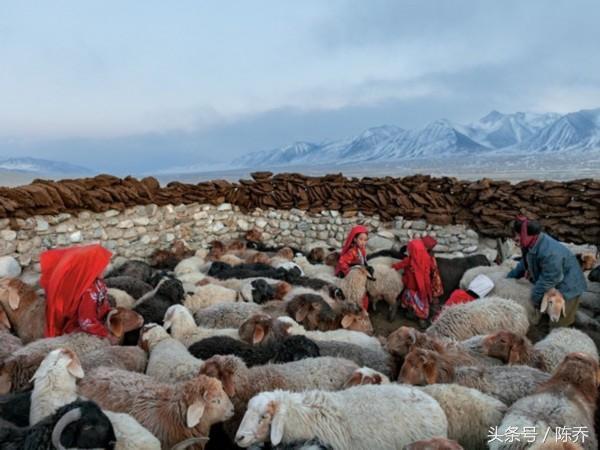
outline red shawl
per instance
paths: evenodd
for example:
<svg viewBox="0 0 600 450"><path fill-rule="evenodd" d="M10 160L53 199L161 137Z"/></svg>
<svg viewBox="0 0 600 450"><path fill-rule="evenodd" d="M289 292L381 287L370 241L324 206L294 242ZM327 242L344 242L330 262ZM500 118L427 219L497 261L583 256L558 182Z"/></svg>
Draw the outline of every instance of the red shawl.
<svg viewBox="0 0 600 450"><path fill-rule="evenodd" d="M359 234L364 233L368 234L368 230L365 226L357 225L352 228L349 233L345 241L342 249L339 256L337 265L335 271L336 274L343 273L345 274L348 269L348 264L355 261L347 261L348 257L353 260L353 257L347 256L354 248L354 240ZM364 249L356 248L356 249L362 256L364 261L366 261L366 252Z"/></svg>
<svg viewBox="0 0 600 450"><path fill-rule="evenodd" d="M427 249L421 239L414 239L408 243L407 248L409 256L400 262L393 265L396 270L404 269L403 275L403 279L405 286L417 292L422 302L429 302L432 297L431 272L432 272L432 258L428 253Z"/></svg>
<svg viewBox="0 0 600 450"><path fill-rule="evenodd" d="M91 245L44 251L40 256L41 272L40 284L46 293L46 326L45 333L46 337L60 336L67 320L77 314L79 303L84 292L102 273L110 261L112 254L101 246L96 244Z"/></svg>
<svg viewBox="0 0 600 450"><path fill-rule="evenodd" d="M422 240L425 247L428 251L431 251L438 243L436 239L430 236L426 236L421 239Z"/></svg>

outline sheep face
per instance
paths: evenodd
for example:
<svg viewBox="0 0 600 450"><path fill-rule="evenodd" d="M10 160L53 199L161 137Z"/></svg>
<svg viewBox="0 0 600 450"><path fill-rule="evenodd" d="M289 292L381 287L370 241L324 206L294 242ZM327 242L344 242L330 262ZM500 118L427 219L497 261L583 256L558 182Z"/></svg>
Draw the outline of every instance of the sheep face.
<svg viewBox="0 0 600 450"><path fill-rule="evenodd" d="M254 397L249 401L246 412L239 427L235 437L235 443L239 446L245 448L255 443L267 441L270 436L271 445L278 445L281 441L283 437L284 421L284 416L285 412L279 401L269 393L263 393Z"/></svg>
<svg viewBox="0 0 600 450"><path fill-rule="evenodd" d="M583 271L585 271L592 270L597 262L597 256L591 253L584 253L582 254L577 254L576 256L578 260Z"/></svg>
<svg viewBox="0 0 600 450"><path fill-rule="evenodd" d="M340 253L336 251L330 253L326 256L324 260L324 264L328 266L335 267L337 264L339 259Z"/></svg>
<svg viewBox="0 0 600 450"><path fill-rule="evenodd" d="M514 364L524 363L527 355L527 343L524 337L519 336L514 333L506 331L501 331L485 337L482 343L482 347L485 353L489 356L499 359L505 363Z"/></svg>
<svg viewBox="0 0 600 450"><path fill-rule="evenodd" d="M252 290L252 299L254 303L261 304L266 301L271 300L275 298L275 289L264 280L260 279L251 282Z"/></svg>
<svg viewBox="0 0 600 450"><path fill-rule="evenodd" d="M441 383L447 383L452 381L454 373L452 365L440 353L418 348L413 348L408 354L405 359L399 374L398 381L409 384L422 386L430 384Z"/></svg>
<svg viewBox="0 0 600 450"><path fill-rule="evenodd" d="M57 411L56 415L62 417L57 423L55 430L60 429L57 438L67 448L104 448L113 450L117 441L112 424L108 418L94 402L81 402L77 401L78 408L72 408L73 404L66 405ZM59 422L66 420L61 426Z"/></svg>
<svg viewBox="0 0 600 450"><path fill-rule="evenodd" d="M184 387L184 398L187 404L186 417L186 423L188 427L193 428L202 422L204 426L209 427L216 423L228 420L233 417L234 411L232 402L224 391L222 383L217 379L198 374L196 378L189 382Z"/></svg>
<svg viewBox="0 0 600 450"><path fill-rule="evenodd" d="M113 335L120 339L124 337L125 333L139 329L143 326L144 320L142 316L136 312L132 310L120 307L117 307L109 312L106 318L107 328Z"/></svg>
<svg viewBox="0 0 600 450"><path fill-rule="evenodd" d="M358 313L352 313L344 315L342 319L341 324L344 329L355 331L359 331L371 336L374 334L374 330L368 314L366 311L362 310Z"/></svg>
<svg viewBox="0 0 600 450"><path fill-rule="evenodd" d="M421 333L412 327L402 326L389 335L385 346L386 350L393 356L403 357L408 354L413 345L415 345L418 337Z"/></svg>
<svg viewBox="0 0 600 450"><path fill-rule="evenodd" d="M288 247L284 247L278 251L276 255L279 257L292 261L294 257L294 253L292 249Z"/></svg>
<svg viewBox="0 0 600 450"><path fill-rule="evenodd" d="M373 384L377 385L384 384L388 384L389 380L386 376L374 370L367 367L362 367L354 372L345 384L343 388L346 388L358 385Z"/></svg>
<svg viewBox="0 0 600 450"><path fill-rule="evenodd" d="M323 262L325 258L325 248L321 247L317 247L315 248L314 248L309 252L307 257L308 261L312 264L318 264Z"/></svg>
<svg viewBox="0 0 600 450"><path fill-rule="evenodd" d="M37 296L33 288L16 278L4 278L0 280L0 302L13 311L17 310L22 305L28 305L36 300Z"/></svg>
<svg viewBox="0 0 600 450"><path fill-rule="evenodd" d="M144 351L149 352L152 345L156 344L161 341L170 337L170 336L164 328L155 323L151 323L145 325L142 329L139 339L138 344Z"/></svg>
<svg viewBox="0 0 600 450"><path fill-rule="evenodd" d="M206 360L199 373L200 374L220 380L224 390L229 397L234 397L236 392L235 388L234 377L236 370L246 368L245 364L240 358L229 355L216 355Z"/></svg>
<svg viewBox="0 0 600 450"><path fill-rule="evenodd" d="M594 405L597 394L597 389L600 385L600 371L598 362L591 356L585 353L569 353L555 370L553 376L548 382L549 385L559 382L567 382L576 387L582 394L593 398Z"/></svg>
<svg viewBox="0 0 600 450"><path fill-rule="evenodd" d="M75 352L68 349L61 349L63 348L51 351L42 362L32 378L34 381L42 378L50 371L66 370L72 377L81 379L85 375L79 359Z"/></svg>
<svg viewBox="0 0 600 450"><path fill-rule="evenodd" d="M280 282L276 284L275 291L273 295L273 299L280 300L282 300L292 289L292 285L286 282Z"/></svg>
<svg viewBox="0 0 600 450"><path fill-rule="evenodd" d="M540 310L542 313L547 312L552 322L558 322L560 319L562 313L563 317L566 313L566 305L565 300L561 293L556 288L552 288L546 292L543 298Z"/></svg>
<svg viewBox="0 0 600 450"><path fill-rule="evenodd" d="M263 314L255 314L239 326L238 333L241 340L250 344L255 345L264 341L272 330L273 320L269 315Z"/></svg>

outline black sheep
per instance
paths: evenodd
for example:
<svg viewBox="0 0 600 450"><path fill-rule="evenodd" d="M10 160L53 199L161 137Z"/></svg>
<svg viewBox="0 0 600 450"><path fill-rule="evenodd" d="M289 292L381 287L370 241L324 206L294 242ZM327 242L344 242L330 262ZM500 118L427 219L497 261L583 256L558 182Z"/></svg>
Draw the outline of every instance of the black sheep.
<svg viewBox="0 0 600 450"><path fill-rule="evenodd" d="M436 257L436 260L443 286L444 292L440 299L441 302L445 302L454 290L459 289L460 281L465 272L469 269L480 266L490 266L490 263L486 256L482 255L473 255L469 256L456 258L444 258Z"/></svg>
<svg viewBox="0 0 600 450"><path fill-rule="evenodd" d="M397 259L403 259L407 257L407 246L405 245L398 250L393 249L393 248L385 250L380 250L368 255L367 259L369 260L373 259L377 257L391 257Z"/></svg>
<svg viewBox="0 0 600 450"><path fill-rule="evenodd" d="M588 275L588 280L594 282L600 282L600 266L599 266L590 271L590 272Z"/></svg>
<svg viewBox="0 0 600 450"><path fill-rule="evenodd" d="M296 256L298 254L305 255L300 249L287 245L283 246L268 246L261 242L248 240L246 243L246 247L249 249L253 249L257 250L261 252L268 252L275 253L285 248L290 248Z"/></svg>
<svg viewBox="0 0 600 450"><path fill-rule="evenodd" d="M252 296L253 302L257 304L261 304L269 300L273 300L276 292L275 288L268 283L262 279L260 279L251 281L252 289Z"/></svg>
<svg viewBox="0 0 600 450"><path fill-rule="evenodd" d="M116 277L105 278L106 287L119 289L128 293L133 299L138 299L148 292L152 291L152 285L146 282L130 276L114 276Z"/></svg>
<svg viewBox="0 0 600 450"><path fill-rule="evenodd" d="M300 271L294 268L289 271L282 268L276 269L269 265L261 263L247 264L241 264L234 267L224 262L216 261L211 264L208 275L218 279L228 279L232 278L236 279L257 278L265 277L279 280L283 280L292 283L300 276Z"/></svg>
<svg viewBox="0 0 600 450"><path fill-rule="evenodd" d="M110 271L104 278L110 278L118 276L130 276L146 282L148 283L154 272L154 271L150 265L142 261L134 260L129 260L120 266Z"/></svg>
<svg viewBox="0 0 600 450"><path fill-rule="evenodd" d="M95 402L78 400L60 408L52 415L30 427L17 429L5 428L0 429L0 450L53 450L57 448L99 448L113 450L116 442L116 437L111 423Z"/></svg>
<svg viewBox="0 0 600 450"><path fill-rule="evenodd" d="M265 364L272 361L280 363L295 361L309 357L315 357L319 356L318 348L314 342L304 336L297 336L291 336L279 341L270 341L264 344L254 346L238 340L225 336L215 336L204 339L193 344L188 349L191 354L196 357L204 360L216 355L234 355L240 357L246 364L249 367Z"/></svg>
<svg viewBox="0 0 600 450"><path fill-rule="evenodd" d="M9 394L0 396L0 418L1 418L19 427L27 427L29 424L29 415L31 404L31 390L22 392Z"/></svg>

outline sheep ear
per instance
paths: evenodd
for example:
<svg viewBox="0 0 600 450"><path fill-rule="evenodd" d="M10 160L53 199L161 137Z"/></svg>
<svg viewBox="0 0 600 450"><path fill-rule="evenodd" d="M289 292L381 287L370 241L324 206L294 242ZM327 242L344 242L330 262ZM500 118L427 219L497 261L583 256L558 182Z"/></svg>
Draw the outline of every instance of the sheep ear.
<svg viewBox="0 0 600 450"><path fill-rule="evenodd" d="M84 377L84 371L82 367L79 359L77 355L73 352L71 352L71 359L67 366L68 371L73 377L78 378L80 379Z"/></svg>
<svg viewBox="0 0 600 450"><path fill-rule="evenodd" d="M295 318L296 322L300 323L304 321L309 312L309 305L303 305L303 306L299 308L295 315Z"/></svg>
<svg viewBox="0 0 600 450"><path fill-rule="evenodd" d="M410 328L409 331L409 335L411 339L413 345L414 344L415 344L417 339L416 332L414 328Z"/></svg>
<svg viewBox="0 0 600 450"><path fill-rule="evenodd" d="M263 325L261 324L257 324L254 330L252 342L253 345L255 345L261 342L262 342L265 337L265 330Z"/></svg>
<svg viewBox="0 0 600 450"><path fill-rule="evenodd" d="M9 293L8 297L9 303L10 306L12 310L16 310L19 306L20 302L20 297L17 289L13 287L9 287L8 291Z"/></svg>
<svg viewBox="0 0 600 450"><path fill-rule="evenodd" d="M381 376L382 375L377 374L376 373L373 377L374 384L381 385L383 380Z"/></svg>
<svg viewBox="0 0 600 450"><path fill-rule="evenodd" d="M543 297L540 309L540 312L543 313L547 311L548 305L548 295L546 292Z"/></svg>
<svg viewBox="0 0 600 450"><path fill-rule="evenodd" d="M348 379L344 385L344 389L345 388L361 384L362 378L362 374L359 372L354 372L350 378Z"/></svg>
<svg viewBox="0 0 600 450"><path fill-rule="evenodd" d="M355 320L355 318L351 315L348 315L344 316L341 322L342 327L345 329L349 328L353 323Z"/></svg>
<svg viewBox="0 0 600 450"><path fill-rule="evenodd" d="M107 319L107 323L109 331L114 335L119 338L123 337L124 331L124 327L121 318L118 314L118 310L111 310L108 314Z"/></svg>
<svg viewBox="0 0 600 450"><path fill-rule="evenodd" d="M2 323L7 329L11 329L12 327L7 315L4 310L0 309L0 323Z"/></svg>
<svg viewBox="0 0 600 450"><path fill-rule="evenodd" d="M192 428L199 424L201 418L204 412L205 406L203 401L196 401L188 407L186 417L186 423L188 428Z"/></svg>
<svg viewBox="0 0 600 450"><path fill-rule="evenodd" d="M561 306L561 313L563 317L566 317L566 302L567 301L563 300Z"/></svg>
<svg viewBox="0 0 600 450"><path fill-rule="evenodd" d="M275 413L272 418L271 428L270 435L271 444L274 446L280 444L283 438L285 417L285 412L280 404L274 408L276 408Z"/></svg>
<svg viewBox="0 0 600 450"><path fill-rule="evenodd" d="M10 372L7 370L2 370L0 373L0 395L4 395L10 393L12 387L12 383L10 375Z"/></svg>

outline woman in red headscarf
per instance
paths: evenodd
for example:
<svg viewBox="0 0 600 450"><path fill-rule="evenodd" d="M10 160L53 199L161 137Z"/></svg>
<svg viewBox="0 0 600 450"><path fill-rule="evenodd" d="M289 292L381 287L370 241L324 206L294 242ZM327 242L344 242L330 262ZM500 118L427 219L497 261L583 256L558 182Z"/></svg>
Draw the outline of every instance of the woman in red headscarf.
<svg viewBox="0 0 600 450"><path fill-rule="evenodd" d="M104 324L104 320L111 308L108 299L106 286L100 277L111 259L111 253L98 244L45 251L40 255L41 273L40 283L46 293L46 337L58 336L75 332L84 332L108 338L112 341L117 340L108 330Z"/></svg>
<svg viewBox="0 0 600 450"><path fill-rule="evenodd" d="M430 304L434 298L442 294L441 281L438 281L439 273L433 256L431 256L423 240L416 239L409 242L407 246L408 255L406 258L392 266L395 270L403 270L402 278L404 285L404 289L401 295L401 303L404 308L411 308L417 318L423 320L428 319L430 311ZM433 243L428 240L428 244Z"/></svg>
<svg viewBox="0 0 600 450"><path fill-rule="evenodd" d="M345 241L338 260L335 270L336 276L343 277L348 274L352 266L357 265L367 265L366 246L368 239L368 230L365 226L357 225L351 229ZM364 310L368 310L368 297L366 294L362 301L362 306Z"/></svg>

